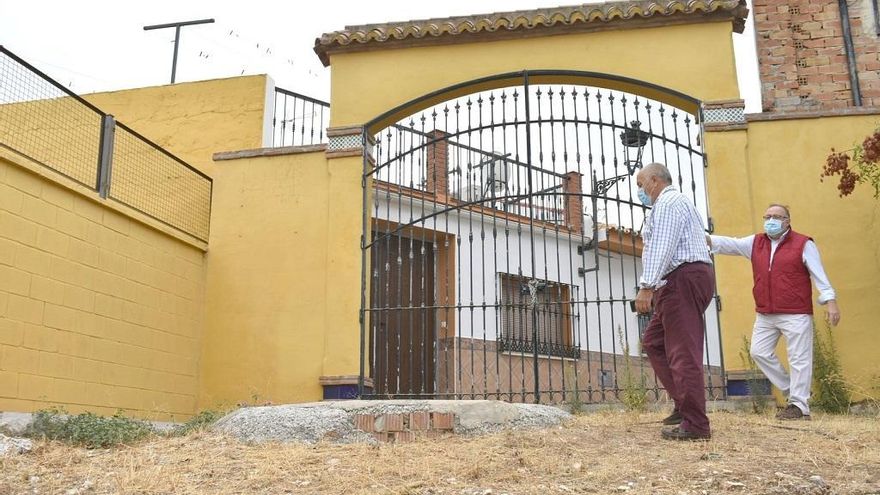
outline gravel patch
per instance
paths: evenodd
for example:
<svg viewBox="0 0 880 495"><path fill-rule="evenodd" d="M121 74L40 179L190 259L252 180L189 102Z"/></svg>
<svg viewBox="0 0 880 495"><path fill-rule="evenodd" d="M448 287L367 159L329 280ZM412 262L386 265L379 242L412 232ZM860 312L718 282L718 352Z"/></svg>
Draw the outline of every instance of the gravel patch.
<svg viewBox="0 0 880 495"><path fill-rule="evenodd" d="M31 440L19 438L10 437L0 434L0 456L4 456L10 454L23 454L31 451L33 447Z"/></svg>
<svg viewBox="0 0 880 495"><path fill-rule="evenodd" d="M558 425L563 422L571 418L571 414L561 409L554 407L532 404L513 404L516 408L520 410L520 417L511 422L511 427L516 428L541 428Z"/></svg>
<svg viewBox="0 0 880 495"><path fill-rule="evenodd" d="M249 407L234 411L217 422L212 428L216 431L225 432L245 442L257 443L270 441L316 443L323 440L345 443L372 441L372 436L354 428L352 418L346 411L327 408L304 408L293 405Z"/></svg>

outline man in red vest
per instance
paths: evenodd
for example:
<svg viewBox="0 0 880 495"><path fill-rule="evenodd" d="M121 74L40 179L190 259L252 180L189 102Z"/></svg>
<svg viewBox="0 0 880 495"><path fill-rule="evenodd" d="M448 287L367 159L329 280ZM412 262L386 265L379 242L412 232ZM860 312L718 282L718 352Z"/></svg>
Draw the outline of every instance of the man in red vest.
<svg viewBox="0 0 880 495"><path fill-rule="evenodd" d="M757 317L754 325L750 353L766 377L788 397L788 406L777 414L778 419L791 420L810 419L809 401L813 363L813 311L811 277L819 292L818 302L826 306L826 320L833 326L839 322L840 316L835 294L823 268L817 247L810 237L793 231L790 227L790 215L787 207L779 204L770 204L764 215L764 232L742 238L709 235L711 248L714 253L743 256L751 260L754 282L753 293L756 305ZM774 351L780 336L785 337L791 374L785 371Z"/></svg>

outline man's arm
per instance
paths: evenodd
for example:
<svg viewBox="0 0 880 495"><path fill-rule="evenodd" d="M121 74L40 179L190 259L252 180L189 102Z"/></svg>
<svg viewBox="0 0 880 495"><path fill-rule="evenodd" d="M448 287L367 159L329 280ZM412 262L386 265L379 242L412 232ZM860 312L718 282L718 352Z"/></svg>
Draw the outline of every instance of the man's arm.
<svg viewBox="0 0 880 495"><path fill-rule="evenodd" d="M709 243L712 253L727 255L736 255L745 257L750 260L754 239L754 235L738 238L714 235L709 235L710 241Z"/></svg>
<svg viewBox="0 0 880 495"><path fill-rule="evenodd" d="M837 325L840 319L840 312L836 300L836 294L828 279L827 275L822 264L819 252L815 243L810 240L805 244L803 254L803 260L819 292L818 303L826 306L826 320L833 326Z"/></svg>

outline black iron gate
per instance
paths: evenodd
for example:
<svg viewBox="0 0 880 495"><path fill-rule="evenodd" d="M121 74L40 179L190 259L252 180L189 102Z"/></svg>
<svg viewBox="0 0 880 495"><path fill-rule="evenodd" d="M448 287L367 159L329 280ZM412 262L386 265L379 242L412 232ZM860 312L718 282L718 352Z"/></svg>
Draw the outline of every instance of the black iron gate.
<svg viewBox="0 0 880 495"><path fill-rule="evenodd" d="M365 133L362 315L361 396L367 398L479 398L552 403L571 401L593 402L617 399L623 391L645 391L652 400L661 398L662 390L638 344L645 322L630 309L641 271L641 230L647 211L636 199L635 173L646 163L659 162L669 166L676 186L692 199L709 227L699 115L643 96L587 85L552 82L577 80L625 82L665 101L698 102L683 95L633 81L594 74L554 71L528 71L475 81L426 96L367 125ZM724 396L724 382L717 303L707 311L704 366L708 395ZM394 122L377 129L378 122Z"/></svg>

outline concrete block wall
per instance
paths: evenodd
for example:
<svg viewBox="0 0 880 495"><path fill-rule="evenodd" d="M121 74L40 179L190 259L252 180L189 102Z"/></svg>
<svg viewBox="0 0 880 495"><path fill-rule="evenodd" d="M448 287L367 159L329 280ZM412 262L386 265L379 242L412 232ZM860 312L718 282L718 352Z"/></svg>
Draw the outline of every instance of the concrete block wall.
<svg viewBox="0 0 880 495"><path fill-rule="evenodd" d="M11 158L0 157L0 411L31 411L59 404L71 412L87 410L110 415L120 409L129 414L154 419L184 419L195 412L198 389L198 362L205 282L204 251L197 246L178 240L125 214L124 209L98 199L95 193L63 185Z"/></svg>

